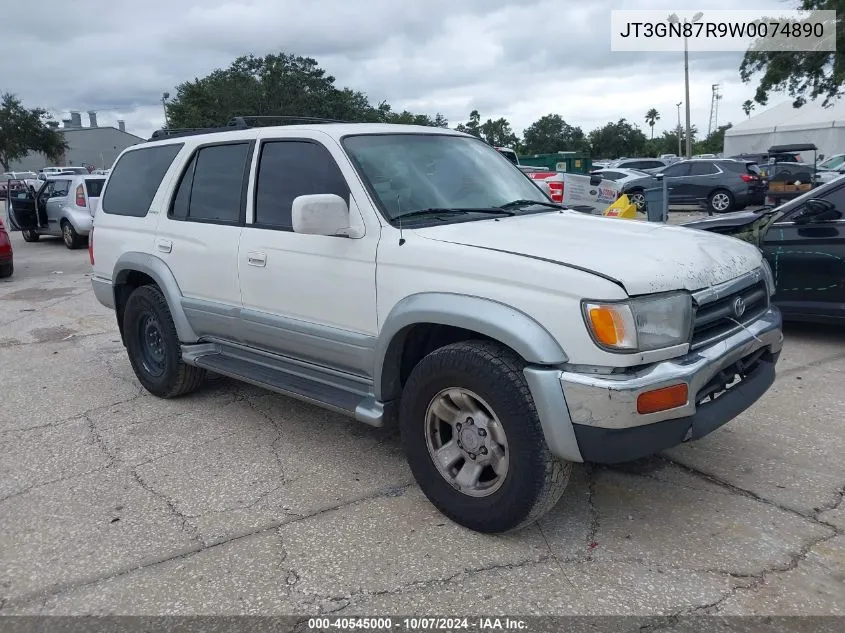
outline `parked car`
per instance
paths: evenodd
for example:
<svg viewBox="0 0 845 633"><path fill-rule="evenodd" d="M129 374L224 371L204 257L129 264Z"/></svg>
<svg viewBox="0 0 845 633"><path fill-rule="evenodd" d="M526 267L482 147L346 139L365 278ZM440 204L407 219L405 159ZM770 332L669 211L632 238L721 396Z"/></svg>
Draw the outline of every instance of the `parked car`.
<svg viewBox="0 0 845 633"><path fill-rule="evenodd" d="M689 222L685 226L741 238L760 248L773 270L775 290L772 300L782 310L784 318L797 320L845 323L845 180L837 180L814 189L776 208L767 208L752 212L740 212Z"/></svg>
<svg viewBox="0 0 845 633"><path fill-rule="evenodd" d="M659 159L647 158L627 158L614 161L604 168L612 168L637 169L651 173L655 173L666 168L667 164L663 161Z"/></svg>
<svg viewBox="0 0 845 633"><path fill-rule="evenodd" d="M66 246L72 250L82 246L92 226L93 214L106 178L101 176L70 175L48 176L38 189L32 186L9 198L11 229L21 231L25 242L37 242L42 235L62 237Z"/></svg>
<svg viewBox="0 0 845 633"><path fill-rule="evenodd" d="M25 189L25 180L38 178L34 172L5 172L0 177L0 199L6 199L10 193Z"/></svg>
<svg viewBox="0 0 845 633"><path fill-rule="evenodd" d="M622 185L633 180L649 177L651 174L642 170L622 168L603 168L591 172L591 174L600 176L604 180L610 180L618 183Z"/></svg>
<svg viewBox="0 0 845 633"><path fill-rule="evenodd" d="M769 153L765 151L760 153L744 153L729 157L738 161L753 162L762 165L771 162L794 162L792 163L802 162L800 154L795 152Z"/></svg>
<svg viewBox="0 0 845 633"><path fill-rule="evenodd" d="M5 278L10 276L14 273L13 250L10 238L2 218L0 218L0 278Z"/></svg>
<svg viewBox="0 0 845 633"><path fill-rule="evenodd" d="M677 162L682 159L676 154L663 154L657 157L667 165Z"/></svg>
<svg viewBox="0 0 845 633"><path fill-rule="evenodd" d="M533 523L555 504L565 488L573 462L615 463L641 457L710 433L753 404L772 384L783 338L779 311L769 305L772 274L757 248L732 238L685 229L611 220L559 208L514 165L481 140L452 130L419 126L337 123L164 134L162 140L135 145L122 151L105 186L89 246L94 294L114 311L129 361L140 383L151 393L167 399L197 390L208 370L317 404L377 427L398 422L403 450L421 490L448 518L481 532L503 532Z"/></svg>
<svg viewBox="0 0 845 633"><path fill-rule="evenodd" d="M710 213L723 213L743 208L750 204L763 204L767 185L754 163L725 159L691 159L674 163L660 172L667 181L670 204L706 204ZM653 175L639 180L628 181L623 187L622 193L627 194L641 211L645 205L644 190L653 187L662 187L662 182Z"/></svg>
<svg viewBox="0 0 845 633"><path fill-rule="evenodd" d="M817 164L817 168L821 170L836 170L845 167L845 153L840 153L820 160Z"/></svg>

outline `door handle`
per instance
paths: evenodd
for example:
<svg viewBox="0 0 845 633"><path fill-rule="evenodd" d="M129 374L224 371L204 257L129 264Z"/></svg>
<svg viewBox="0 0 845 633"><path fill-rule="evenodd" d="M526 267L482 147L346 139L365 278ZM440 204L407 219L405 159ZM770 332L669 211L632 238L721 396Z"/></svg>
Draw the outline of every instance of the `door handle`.
<svg viewBox="0 0 845 633"><path fill-rule="evenodd" d="M247 260L249 265L262 267L266 265L266 254L261 252L249 252L247 256Z"/></svg>
<svg viewBox="0 0 845 633"><path fill-rule="evenodd" d="M156 242L156 246L159 251L166 253L170 253L172 250L172 241L165 239L158 239Z"/></svg>

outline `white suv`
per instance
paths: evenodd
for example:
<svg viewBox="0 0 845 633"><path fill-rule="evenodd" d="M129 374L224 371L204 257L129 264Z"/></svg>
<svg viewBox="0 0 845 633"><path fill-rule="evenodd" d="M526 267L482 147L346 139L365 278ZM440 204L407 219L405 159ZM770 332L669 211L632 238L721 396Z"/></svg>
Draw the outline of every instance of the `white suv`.
<svg viewBox="0 0 845 633"><path fill-rule="evenodd" d="M240 129L178 137L133 146L121 154L105 186L90 243L94 290L100 302L114 309L132 367L146 390L165 398L196 390L207 369L317 404L377 427L398 420L404 451L421 489L444 514L475 531L501 532L529 524L555 504L567 483L572 461L613 463L638 458L710 433L754 403L772 384L783 338L780 313L769 302L774 283L759 250L740 240L680 227L587 216L554 205L519 169L485 142L451 130L427 127L340 123Z"/></svg>

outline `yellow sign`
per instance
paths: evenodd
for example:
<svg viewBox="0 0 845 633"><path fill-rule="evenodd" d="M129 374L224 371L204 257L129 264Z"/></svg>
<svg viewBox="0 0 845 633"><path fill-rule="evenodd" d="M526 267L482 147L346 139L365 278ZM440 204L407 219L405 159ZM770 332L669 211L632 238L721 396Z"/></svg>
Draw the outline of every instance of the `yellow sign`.
<svg viewBox="0 0 845 633"><path fill-rule="evenodd" d="M606 217L615 217L629 219L636 219L637 208L635 204L631 202L627 195L622 195L602 213Z"/></svg>

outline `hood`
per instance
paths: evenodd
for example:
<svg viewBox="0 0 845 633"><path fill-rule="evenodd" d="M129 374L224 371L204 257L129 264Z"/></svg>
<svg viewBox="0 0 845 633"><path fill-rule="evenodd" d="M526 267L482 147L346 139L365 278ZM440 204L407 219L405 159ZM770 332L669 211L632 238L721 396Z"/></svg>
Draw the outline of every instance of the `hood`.
<svg viewBox="0 0 845 633"><path fill-rule="evenodd" d="M586 271L608 279L622 286L630 296L682 289L693 291L727 281L760 266L761 254L755 247L735 239L708 232L638 221L584 215L570 210L558 213L544 213L428 227L413 230L415 234L425 238L533 258Z"/></svg>
<svg viewBox="0 0 845 633"><path fill-rule="evenodd" d="M717 230L720 232L730 232L730 229L740 229L749 225L764 217L768 214L762 213L756 213L752 211L739 211L698 219L681 225L688 228L693 228L707 230Z"/></svg>

